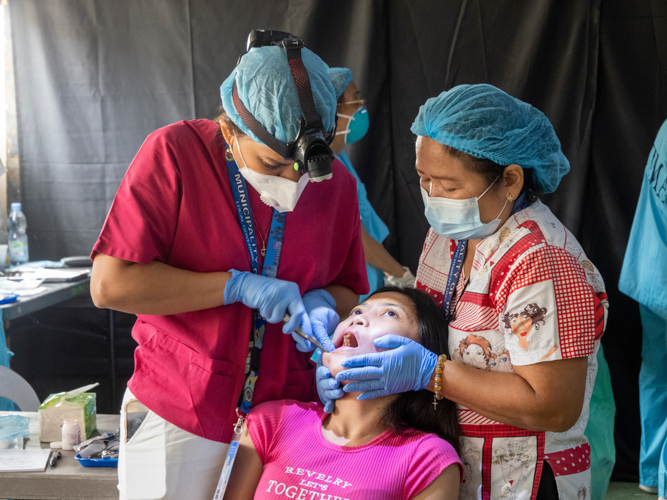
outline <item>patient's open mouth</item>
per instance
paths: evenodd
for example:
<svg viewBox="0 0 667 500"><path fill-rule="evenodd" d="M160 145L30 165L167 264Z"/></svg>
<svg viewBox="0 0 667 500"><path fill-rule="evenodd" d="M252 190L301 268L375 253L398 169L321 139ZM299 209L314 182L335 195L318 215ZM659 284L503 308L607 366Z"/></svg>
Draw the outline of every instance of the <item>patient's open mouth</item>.
<svg viewBox="0 0 667 500"><path fill-rule="evenodd" d="M343 339L343 345L348 347L352 347L354 348L358 347L358 343L356 338L354 334L347 332L349 333L344 334Z"/></svg>
<svg viewBox="0 0 667 500"><path fill-rule="evenodd" d="M335 345L336 348L345 347L353 348L357 348L359 345L355 335L351 332L346 332L338 339Z"/></svg>

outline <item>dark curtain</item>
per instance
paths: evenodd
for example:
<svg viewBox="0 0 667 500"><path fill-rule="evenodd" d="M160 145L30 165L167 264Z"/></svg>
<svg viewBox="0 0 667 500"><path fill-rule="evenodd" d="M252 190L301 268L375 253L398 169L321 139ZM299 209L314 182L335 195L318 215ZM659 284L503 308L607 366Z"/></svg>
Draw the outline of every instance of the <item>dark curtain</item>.
<svg viewBox="0 0 667 500"><path fill-rule="evenodd" d="M187 2L179 1L31 1L10 1L13 39L21 172L21 191L28 227L31 259L59 259L64 256L88 254L99 233L106 213L129 163L150 131L178 120L195 117L193 87L191 34Z"/></svg>
<svg viewBox="0 0 667 500"><path fill-rule="evenodd" d="M509 0L416 0L320 2L316 0L232 1L194 0L50 0L10 0L18 108L22 195L29 226L32 259L89 253L125 170L145 137L154 129L182 119L215 117L220 104L219 86L233 68L251 28L268 27L296 33L331 66L348 66L367 99L372 119L368 137L349 147L349 154L367 188L371 202L392 232L385 245L401 262L415 270L427 227L414 166L414 139L409 129L421 103L443 91L461 83L490 83L541 109L552 121L573 168L556 193L543 199L576 235L605 278L611 303L608 329L603 342L610 365L617 402L617 479L636 480L639 438L637 376L640 361L641 333L637 304L618 293L617 284L645 163L653 139L666 114L667 6L660 0L558 0L537 2Z"/></svg>
<svg viewBox="0 0 667 500"><path fill-rule="evenodd" d="M596 264L605 279L610 301L609 323L603 341L617 404L616 429L617 464L614 473L615 479L637 481L640 436L637 383L641 358L642 332L638 306L636 302L619 292L617 285L638 198L645 166L656 134L667 117L667 3L663 1L643 0L639 1L605 0L602 4L599 35L600 41L597 94L592 130L589 172L584 199L581 232L576 234L587 253Z"/></svg>

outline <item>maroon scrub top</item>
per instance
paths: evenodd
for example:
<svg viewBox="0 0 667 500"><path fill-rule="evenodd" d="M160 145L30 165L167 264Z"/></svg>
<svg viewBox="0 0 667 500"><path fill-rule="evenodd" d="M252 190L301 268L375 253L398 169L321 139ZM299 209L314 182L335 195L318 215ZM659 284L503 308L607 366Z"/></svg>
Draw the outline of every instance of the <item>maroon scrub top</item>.
<svg viewBox="0 0 667 500"><path fill-rule="evenodd" d="M145 141L122 181L92 255L100 253L120 259L145 264L155 260L177 268L199 272L250 271L250 258L240 226L230 186L224 152L225 143L217 123L208 120L180 121L155 131ZM240 303L181 314L162 316L139 315L132 334L139 345L135 352L135 371L128 385L133 394L152 411L182 429L211 440L230 443L237 403L244 381L244 370L252 321L252 310ZM287 214L284 239L277 278L297 283L302 293L334 284L346 286L361 296L369 291L360 230L360 219L355 180L337 159L333 165L333 179L307 185L294 211ZM297 351L294 340L282 332L282 324L270 325L266 329L253 405L269 400L286 399L313 401L317 396L310 354ZM261 201L257 192L247 183L254 219L259 231L266 235L270 226L272 209Z"/></svg>

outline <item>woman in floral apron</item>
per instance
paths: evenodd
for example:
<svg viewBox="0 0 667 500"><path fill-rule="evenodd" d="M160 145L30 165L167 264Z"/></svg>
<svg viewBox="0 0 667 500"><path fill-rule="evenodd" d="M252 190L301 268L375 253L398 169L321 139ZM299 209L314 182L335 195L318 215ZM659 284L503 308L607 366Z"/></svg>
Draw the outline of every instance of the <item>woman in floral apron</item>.
<svg viewBox="0 0 667 500"><path fill-rule="evenodd" d="M461 85L425 102L411 129L417 136L417 170L430 227L417 271L417 287L428 292L441 307L449 322L449 360L445 362L439 385L434 384L436 356L417 344L383 337L376 340L376 345L390 350L347 359L346 369L331 380L320 367L317 384L323 400L334 399L343 391L336 386L340 381L355 380L343 388L345 392L365 391L360 397L371 398L397 392L427 388L434 390L435 404L440 396L458 402L462 436L461 453L465 472L460 492L460 499L496 500L563 499L582 500L590 498L590 447L584 433L589 414L589 403L597 369L596 356L605 327L608 305L603 280L574 237L540 200L538 194L553 192L570 167L549 120L540 111L490 85Z"/></svg>

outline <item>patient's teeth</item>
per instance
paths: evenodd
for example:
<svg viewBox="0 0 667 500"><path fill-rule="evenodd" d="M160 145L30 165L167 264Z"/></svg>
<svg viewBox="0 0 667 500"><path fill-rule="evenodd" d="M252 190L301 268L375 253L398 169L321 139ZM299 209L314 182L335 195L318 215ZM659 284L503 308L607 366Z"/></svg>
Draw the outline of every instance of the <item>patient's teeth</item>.
<svg viewBox="0 0 667 500"><path fill-rule="evenodd" d="M346 333L343 338L343 346L347 346L350 347L351 345L351 335L350 333Z"/></svg>

